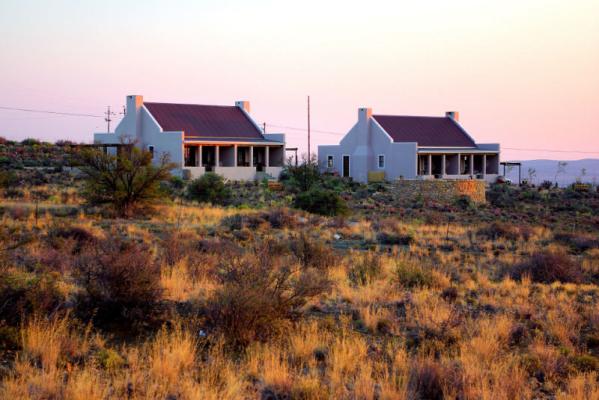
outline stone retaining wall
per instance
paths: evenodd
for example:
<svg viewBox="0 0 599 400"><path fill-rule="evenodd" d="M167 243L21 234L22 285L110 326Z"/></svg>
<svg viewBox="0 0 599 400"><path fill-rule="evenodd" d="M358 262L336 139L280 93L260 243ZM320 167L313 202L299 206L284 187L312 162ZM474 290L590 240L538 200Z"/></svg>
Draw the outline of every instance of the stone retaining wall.
<svg viewBox="0 0 599 400"><path fill-rule="evenodd" d="M420 199L427 201L434 201L444 203L453 202L458 198L462 196L467 196L477 203L483 203L486 201L485 196L485 182L478 180L399 180L391 183L391 189L397 197L407 201L414 201Z"/></svg>

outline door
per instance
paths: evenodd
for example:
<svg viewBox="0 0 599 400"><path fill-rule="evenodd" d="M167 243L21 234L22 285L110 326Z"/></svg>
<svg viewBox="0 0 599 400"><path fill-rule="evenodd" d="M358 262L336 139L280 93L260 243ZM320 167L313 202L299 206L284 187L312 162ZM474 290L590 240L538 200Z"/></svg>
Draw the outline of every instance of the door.
<svg viewBox="0 0 599 400"><path fill-rule="evenodd" d="M343 161L342 176L345 177L349 177L350 175L350 156L348 155L343 155Z"/></svg>

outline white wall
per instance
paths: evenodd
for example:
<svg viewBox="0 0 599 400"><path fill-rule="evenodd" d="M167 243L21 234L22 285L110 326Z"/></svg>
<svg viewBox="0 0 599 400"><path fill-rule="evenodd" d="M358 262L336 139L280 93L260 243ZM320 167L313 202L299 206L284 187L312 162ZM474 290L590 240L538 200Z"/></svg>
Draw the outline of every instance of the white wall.
<svg viewBox="0 0 599 400"><path fill-rule="evenodd" d="M376 171L385 170L385 180L395 180L401 177L408 179L414 179L417 175L417 142L394 143L387 133L382 129L378 123L371 119L371 143L373 155L373 160L370 166L370 171ZM379 169L378 167L378 155L385 155L385 169Z"/></svg>
<svg viewBox="0 0 599 400"><path fill-rule="evenodd" d="M174 132L164 132L158 123L143 105L143 96L127 96L127 104L126 113L115 129L115 133L94 133L94 143L117 144L124 140L127 141L136 140L139 147L147 150L150 145L154 145L154 160L157 160L163 154L169 154L170 161L181 166L183 165L183 142L184 136L182 131Z"/></svg>
<svg viewBox="0 0 599 400"><path fill-rule="evenodd" d="M150 145L154 145L154 159L157 160L163 154L169 154L170 161L182 167L184 162L183 155L184 132L180 131L162 131L161 128L145 107L143 107L140 112L141 116L141 134L139 140L140 146L147 150Z"/></svg>
<svg viewBox="0 0 599 400"><path fill-rule="evenodd" d="M342 175L342 155L350 155L350 176L355 180L361 182L367 182L369 171L385 171L386 180L393 180L403 177L407 179L412 179L416 177L417 143L394 143L390 137L372 118L370 109L360 108L358 114L358 121L342 139L338 145L326 145L318 147L318 160L321 171L327 171L327 156L331 155L335 158L333 170ZM378 168L378 156L381 154L385 156L385 166L382 170Z"/></svg>
<svg viewBox="0 0 599 400"><path fill-rule="evenodd" d="M318 145L318 162L320 170L324 172L337 172L340 176L342 173L342 152L341 154L342 147L339 145ZM333 156L333 168L329 169L327 167L327 158L329 155Z"/></svg>
<svg viewBox="0 0 599 400"><path fill-rule="evenodd" d="M180 174L184 165L184 133L180 131L164 131L148 110L143 105L143 96L127 96L126 101L127 106L125 115L115 129L115 133L94 133L94 143L113 144L119 144L123 140L135 140L140 147L147 150L150 146L154 146L154 160L157 161L162 154L168 154L171 161L179 166L173 173ZM238 168L232 167L216 167L216 172L229 179L238 180L247 180L255 179L256 168ZM271 157L282 165L285 155L284 149L272 151ZM265 134L266 139L279 141L285 144L285 135L281 133ZM249 109L249 102L237 102L238 105L259 130L260 128L247 113ZM186 167L194 177L204 174L204 167ZM278 167L268 167L267 172L277 178L282 169ZM236 155L231 150L227 155L229 164L233 165ZM242 108L247 106L247 109Z"/></svg>

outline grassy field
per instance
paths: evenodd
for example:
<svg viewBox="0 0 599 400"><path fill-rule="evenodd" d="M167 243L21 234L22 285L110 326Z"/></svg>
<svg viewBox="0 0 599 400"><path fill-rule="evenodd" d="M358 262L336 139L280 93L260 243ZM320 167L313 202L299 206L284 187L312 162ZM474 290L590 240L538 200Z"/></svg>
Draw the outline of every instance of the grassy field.
<svg viewBox="0 0 599 400"><path fill-rule="evenodd" d="M261 184L235 186L240 206L221 208L175 200L160 205L154 216L119 220L98 209L81 207L75 188L46 182L11 192L0 204L0 399L456 399L599 399L599 194L558 190L514 189L489 192L489 204L405 204L387 194L384 185L355 187L343 193L352 211L347 217L323 217L291 209L287 193L272 193Z"/></svg>

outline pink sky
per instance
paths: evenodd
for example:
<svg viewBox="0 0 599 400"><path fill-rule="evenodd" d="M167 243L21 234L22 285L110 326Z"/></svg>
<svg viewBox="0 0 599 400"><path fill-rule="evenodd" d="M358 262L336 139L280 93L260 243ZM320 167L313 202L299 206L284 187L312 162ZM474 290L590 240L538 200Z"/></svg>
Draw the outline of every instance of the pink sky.
<svg viewBox="0 0 599 400"><path fill-rule="evenodd" d="M235 100L250 100L255 120L278 126L306 127L306 94L312 97L312 129L345 133L355 122L358 106L369 106L381 114L441 115L448 110L459 110L463 126L480 142L500 142L503 148L502 159L550 158L555 159L599 158L599 1L575 1L387 1L237 1L201 2L195 1L93 2L57 1L40 6L38 1L4 0L0 4L0 106L101 114L107 105L119 110L127 94L140 94L153 101L232 105ZM78 118L0 110L0 136L16 139L35 137L47 140L66 139L91 142L93 132L106 130L102 118ZM285 129L289 146L299 146L305 151L305 132ZM336 143L341 135L313 133L314 145ZM580 153L510 150L506 148L576 150Z"/></svg>

